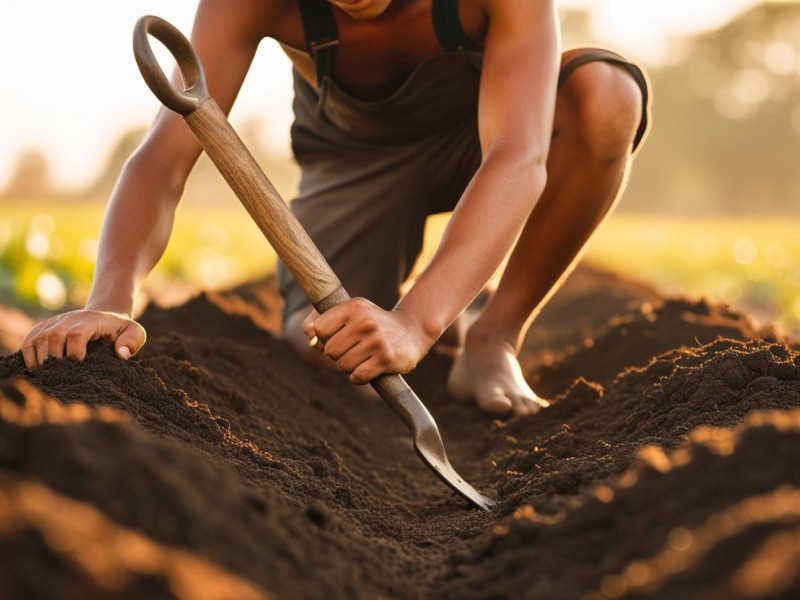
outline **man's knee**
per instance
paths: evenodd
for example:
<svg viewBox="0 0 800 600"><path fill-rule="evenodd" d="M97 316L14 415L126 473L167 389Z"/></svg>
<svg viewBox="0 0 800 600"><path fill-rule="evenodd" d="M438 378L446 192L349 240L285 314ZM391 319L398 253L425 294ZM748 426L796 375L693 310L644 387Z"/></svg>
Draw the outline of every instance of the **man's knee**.
<svg viewBox="0 0 800 600"><path fill-rule="evenodd" d="M562 91L570 102L578 136L581 144L594 160L605 162L615 162L629 154L642 117L643 103L642 92L633 77L624 67L603 61L594 61L577 68L565 82Z"/></svg>

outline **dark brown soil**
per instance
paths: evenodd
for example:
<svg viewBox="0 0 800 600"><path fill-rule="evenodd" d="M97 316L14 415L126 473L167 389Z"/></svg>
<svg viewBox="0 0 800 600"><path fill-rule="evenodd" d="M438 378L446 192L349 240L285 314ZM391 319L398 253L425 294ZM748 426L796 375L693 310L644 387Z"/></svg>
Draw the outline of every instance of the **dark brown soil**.
<svg viewBox="0 0 800 600"><path fill-rule="evenodd" d="M150 309L142 318L150 338L142 352L126 364L116 359L107 343L93 343L85 364L51 361L34 374L25 370L18 353L0 361L0 598L258 598L610 598L793 598L800 594L800 357L770 331L757 331L747 319L716 306L660 298L653 290L598 272L581 269L552 301L527 340L522 358L530 380L555 403L535 417L509 421L493 420L452 401L443 390L449 359L431 355L408 379L439 423L452 463L465 478L500 503L490 514L472 509L440 483L417 458L404 426L382 402L360 399L339 376L307 369L292 358L283 343L263 328L275 328L277 304L270 282L201 297L173 310Z"/></svg>

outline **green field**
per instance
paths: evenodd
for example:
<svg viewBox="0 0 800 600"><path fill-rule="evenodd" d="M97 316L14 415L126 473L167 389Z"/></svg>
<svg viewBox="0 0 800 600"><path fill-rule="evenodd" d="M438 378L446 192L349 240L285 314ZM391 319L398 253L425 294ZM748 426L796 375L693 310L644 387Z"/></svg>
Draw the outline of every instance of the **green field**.
<svg viewBox="0 0 800 600"><path fill-rule="evenodd" d="M656 285L668 293L703 296L744 309L762 321L774 320L787 329L798 329L800 319L800 219L682 220L648 216L614 215L591 240L586 257L594 263ZM90 288L103 207L96 205L70 206L17 202L0 205L0 303L17 305L34 314L82 305ZM274 270L275 256L244 210L191 209L178 211L175 230L166 253L144 287L149 295L159 297L163 290L179 288L185 293L194 289L227 287ZM423 259L430 256L446 220L437 217L431 220Z"/></svg>
<svg viewBox="0 0 800 600"><path fill-rule="evenodd" d="M50 204L40 205L20 203L0 206L0 303L17 305L29 312L53 311L67 307L84 305L90 289L104 207L97 205L81 205L75 208ZM243 210L178 209L174 231L165 254L146 282L146 291L158 297L160 288L186 284L196 288L221 288L256 277L275 268L275 255L255 225Z"/></svg>
<svg viewBox="0 0 800 600"><path fill-rule="evenodd" d="M588 254L595 262L644 281L656 283L666 293L705 297L741 308L761 321L775 321L784 327L796 329L800 321L800 219L696 219L688 220L645 217L618 216L611 219L592 241Z"/></svg>

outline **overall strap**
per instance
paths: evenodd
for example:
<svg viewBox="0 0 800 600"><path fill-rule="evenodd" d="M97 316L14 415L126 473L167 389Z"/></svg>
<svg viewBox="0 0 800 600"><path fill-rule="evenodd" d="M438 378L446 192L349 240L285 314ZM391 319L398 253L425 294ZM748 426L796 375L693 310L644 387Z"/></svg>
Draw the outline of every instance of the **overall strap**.
<svg viewBox="0 0 800 600"><path fill-rule="evenodd" d="M298 0L306 39L307 50L315 60L317 86L321 86L325 76L331 76L336 57L337 47L339 43L338 32L331 5L327 0Z"/></svg>
<svg viewBox="0 0 800 600"><path fill-rule="evenodd" d="M446 50L453 50L462 48L470 50L481 50L481 47L476 44L467 36L462 27L459 15L459 5L458 0L432 0L432 15L434 30L441 46Z"/></svg>

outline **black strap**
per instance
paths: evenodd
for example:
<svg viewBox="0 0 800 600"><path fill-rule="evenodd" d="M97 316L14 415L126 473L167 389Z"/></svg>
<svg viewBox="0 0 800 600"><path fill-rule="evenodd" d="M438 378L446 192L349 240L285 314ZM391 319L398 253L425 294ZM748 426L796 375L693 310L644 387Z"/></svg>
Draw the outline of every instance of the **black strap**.
<svg viewBox="0 0 800 600"><path fill-rule="evenodd" d="M559 76L558 85L559 89L572 73L581 66L594 61L604 61L617 64L625 68L634 79L641 91L643 104L642 116L633 143L633 150L637 149L647 131L649 123L649 111L650 93L647 79L640 67L636 64L629 61L622 55L605 49L594 49L582 53L569 60L562 66Z"/></svg>
<svg viewBox="0 0 800 600"><path fill-rule="evenodd" d="M307 50L315 60L317 86L321 86L325 76L331 76L336 57L338 42L338 32L331 4L326 0L298 0L306 39Z"/></svg>
<svg viewBox="0 0 800 600"><path fill-rule="evenodd" d="M432 14L434 30L441 46L446 50L453 50L462 48L472 50L481 50L481 47L474 43L467 35L463 29L460 21L458 0L432 0Z"/></svg>

